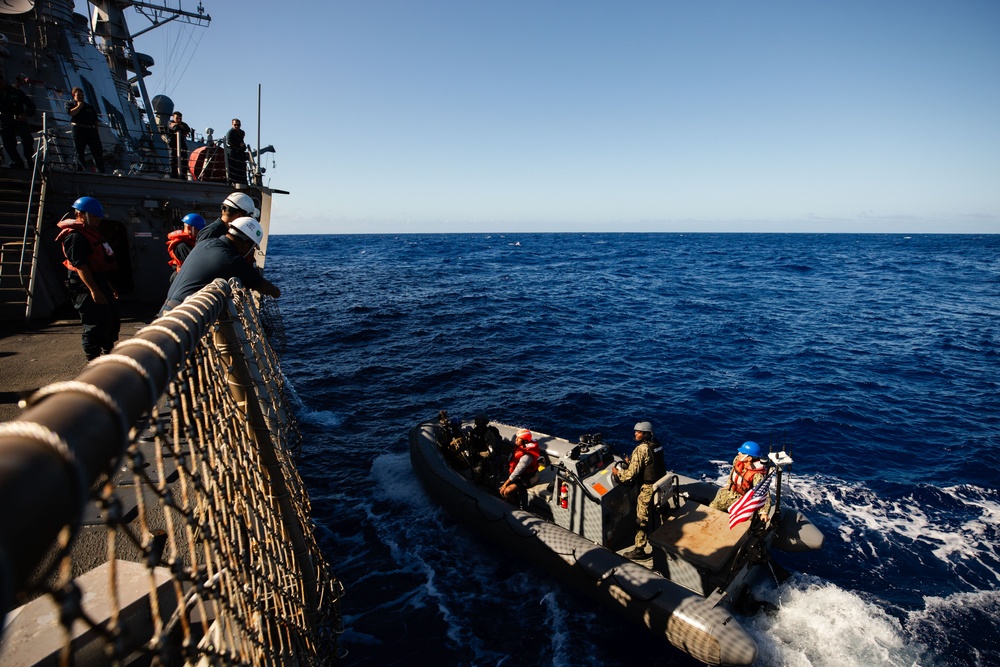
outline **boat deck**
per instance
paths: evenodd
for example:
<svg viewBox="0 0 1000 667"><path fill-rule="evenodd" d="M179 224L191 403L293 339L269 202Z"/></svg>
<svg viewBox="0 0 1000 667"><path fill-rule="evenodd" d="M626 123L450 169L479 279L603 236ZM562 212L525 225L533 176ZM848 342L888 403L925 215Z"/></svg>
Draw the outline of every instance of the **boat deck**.
<svg viewBox="0 0 1000 667"><path fill-rule="evenodd" d="M695 502L684 500L678 508L669 511L663 522L649 537L650 544L713 572L718 572L729 558L748 530L749 522L743 522L729 529L729 514Z"/></svg>

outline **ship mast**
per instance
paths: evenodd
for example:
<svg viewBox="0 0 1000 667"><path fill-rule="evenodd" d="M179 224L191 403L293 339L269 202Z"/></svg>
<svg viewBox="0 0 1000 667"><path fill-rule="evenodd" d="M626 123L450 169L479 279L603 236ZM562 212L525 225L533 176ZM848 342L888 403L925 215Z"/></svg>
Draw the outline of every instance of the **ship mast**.
<svg viewBox="0 0 1000 667"><path fill-rule="evenodd" d="M90 24L92 34L104 41L104 50L112 69L119 80L137 84L145 111L147 129L153 135L152 120L153 109L144 81L147 71L134 47L135 38L160 26L176 20L205 28L211 22L211 16L205 13L200 0L196 13L153 3L127 0L87 0L93 7ZM131 7L150 21L151 25L135 33L130 33L124 15L124 10ZM126 72L129 62L136 73L134 79L129 79Z"/></svg>

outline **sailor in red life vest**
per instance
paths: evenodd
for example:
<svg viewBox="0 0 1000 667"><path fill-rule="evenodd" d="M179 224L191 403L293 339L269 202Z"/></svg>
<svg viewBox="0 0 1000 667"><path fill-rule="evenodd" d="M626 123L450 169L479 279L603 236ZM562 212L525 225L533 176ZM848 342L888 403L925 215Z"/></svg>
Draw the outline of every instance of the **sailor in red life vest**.
<svg viewBox="0 0 1000 667"><path fill-rule="evenodd" d="M188 213L182 220L183 225L182 229L170 232L167 237L167 251L170 258L168 263L174 270L170 278L171 282L182 264L197 242L197 233L204 228L206 223L203 217L196 213Z"/></svg>
<svg viewBox="0 0 1000 667"><path fill-rule="evenodd" d="M515 436L515 447L509 459L509 476L499 489L501 497L523 509L527 509L528 496L527 491L531 478L537 474L539 466L540 450L538 444L533 441L532 433L527 429L520 429Z"/></svg>
<svg viewBox="0 0 1000 667"><path fill-rule="evenodd" d="M727 484L719 490L714 500L710 503L710 507L722 511L728 511L733 504L762 480L766 471L762 458L762 452L760 447L756 442L746 441L739 448ZM765 513L770 504L769 499L761 510Z"/></svg>
<svg viewBox="0 0 1000 667"><path fill-rule="evenodd" d="M100 221L104 216L103 208L97 199L85 196L74 201L75 218L61 221L57 224L60 230L55 240L61 244L65 259L63 263L68 269L68 285L73 303L80 315L83 326L82 333L83 349L88 360L109 353L118 339L120 328L120 320L116 303L118 295L110 280L111 273L117 268L114 252L99 230Z"/></svg>

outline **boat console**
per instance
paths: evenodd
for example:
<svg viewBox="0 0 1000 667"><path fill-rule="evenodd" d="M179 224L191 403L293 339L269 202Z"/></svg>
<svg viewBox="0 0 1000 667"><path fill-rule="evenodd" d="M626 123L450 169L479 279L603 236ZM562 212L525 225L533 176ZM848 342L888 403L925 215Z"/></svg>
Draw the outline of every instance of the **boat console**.
<svg viewBox="0 0 1000 667"><path fill-rule="evenodd" d="M637 488L617 482L611 472L615 462L615 455L609 446L601 441L599 436L581 436L581 442L573 447L553 465L555 479L549 503L553 519L555 523L596 543L614 549L632 539L635 529L634 518Z"/></svg>

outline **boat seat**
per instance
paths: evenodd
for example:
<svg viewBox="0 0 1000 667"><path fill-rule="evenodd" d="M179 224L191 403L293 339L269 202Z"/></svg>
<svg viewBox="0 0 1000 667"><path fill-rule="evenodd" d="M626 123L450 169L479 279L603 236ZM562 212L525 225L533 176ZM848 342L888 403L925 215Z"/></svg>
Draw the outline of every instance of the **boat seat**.
<svg viewBox="0 0 1000 667"><path fill-rule="evenodd" d="M729 529L729 514L681 497L679 507L669 510L663 514L663 523L648 537L651 545L708 570L718 572L730 557L747 532L750 522L743 522Z"/></svg>
<svg viewBox="0 0 1000 667"><path fill-rule="evenodd" d="M555 469L551 466L547 466L542 469L531 479L531 483L528 488L529 504L540 502L547 505L551 498L552 490L556 476Z"/></svg>
<svg viewBox="0 0 1000 667"><path fill-rule="evenodd" d="M652 509L650 519L651 523L650 528L654 530L663 523L663 518L667 512L678 507L680 503L679 486L679 479L676 473L669 472L653 484Z"/></svg>
<svg viewBox="0 0 1000 667"><path fill-rule="evenodd" d="M676 508L680 505L679 486L679 479L677 474L671 472L660 478L653 486L653 503L658 512L663 513L668 511L672 508Z"/></svg>

